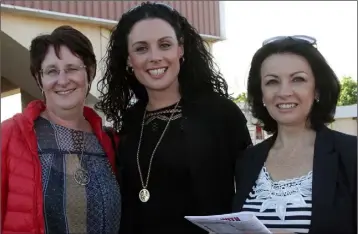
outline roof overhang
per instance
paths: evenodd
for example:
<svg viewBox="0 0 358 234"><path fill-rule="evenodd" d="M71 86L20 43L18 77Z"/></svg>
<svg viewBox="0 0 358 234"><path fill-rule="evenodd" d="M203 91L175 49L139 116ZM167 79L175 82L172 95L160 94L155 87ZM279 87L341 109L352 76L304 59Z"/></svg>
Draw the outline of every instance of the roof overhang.
<svg viewBox="0 0 358 234"><path fill-rule="evenodd" d="M1 76L10 81L14 86L24 90L32 96L38 99L42 99L42 95L34 79L31 74L29 69L30 65L30 58L28 49L24 47L20 44L14 39L9 36L6 32L0 31L1 49ZM95 96L90 93L87 98L86 103L95 103L97 100ZM9 87L10 89L14 87Z"/></svg>
<svg viewBox="0 0 358 234"><path fill-rule="evenodd" d="M100 26L105 28L111 30L116 26L118 22L114 20L103 19L101 18L83 16L65 13L37 9L25 7L17 6L6 4L1 4L1 11L5 12L21 14L26 16L43 18L59 20L63 21L64 20L68 20L74 22L88 24L92 24ZM208 35L204 34L200 34L204 40L214 43L215 42L224 40L224 38L216 36Z"/></svg>

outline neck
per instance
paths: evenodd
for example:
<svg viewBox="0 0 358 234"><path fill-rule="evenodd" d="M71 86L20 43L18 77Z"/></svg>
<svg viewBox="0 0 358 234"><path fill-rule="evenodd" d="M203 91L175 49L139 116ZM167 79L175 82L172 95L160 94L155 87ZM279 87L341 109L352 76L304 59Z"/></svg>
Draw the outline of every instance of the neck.
<svg viewBox="0 0 358 234"><path fill-rule="evenodd" d="M279 125L278 128L278 132L277 137L275 143L276 146L281 148L289 148L293 147L297 144L301 144L304 142L309 143L314 139L315 133L312 129L309 128L304 124L297 126L285 126Z"/></svg>
<svg viewBox="0 0 358 234"><path fill-rule="evenodd" d="M58 110L47 107L45 111L40 115L53 123L59 125L64 126L64 127L76 130L85 131L89 131L89 125L83 115L83 107L81 108L75 108L71 110Z"/></svg>
<svg viewBox="0 0 358 234"><path fill-rule="evenodd" d="M171 105L180 101L181 97L179 89L175 89L177 90L170 89L172 90L160 91L147 90L148 95L148 99L147 110L150 111L160 109Z"/></svg>

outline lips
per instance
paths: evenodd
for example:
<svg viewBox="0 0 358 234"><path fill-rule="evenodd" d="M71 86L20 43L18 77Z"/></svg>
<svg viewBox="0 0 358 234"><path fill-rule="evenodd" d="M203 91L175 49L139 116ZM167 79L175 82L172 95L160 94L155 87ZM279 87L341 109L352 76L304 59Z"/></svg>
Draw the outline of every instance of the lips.
<svg viewBox="0 0 358 234"><path fill-rule="evenodd" d="M56 94L63 95L67 95L71 93L77 89L67 89L69 90L56 91L55 90Z"/></svg>
<svg viewBox="0 0 358 234"><path fill-rule="evenodd" d="M296 103L280 103L282 104L277 104L276 107L278 107L280 109L292 109L296 107L297 107L298 104Z"/></svg>
<svg viewBox="0 0 358 234"><path fill-rule="evenodd" d="M154 78L160 78L164 75L168 68L166 67L161 68L149 69L146 71Z"/></svg>

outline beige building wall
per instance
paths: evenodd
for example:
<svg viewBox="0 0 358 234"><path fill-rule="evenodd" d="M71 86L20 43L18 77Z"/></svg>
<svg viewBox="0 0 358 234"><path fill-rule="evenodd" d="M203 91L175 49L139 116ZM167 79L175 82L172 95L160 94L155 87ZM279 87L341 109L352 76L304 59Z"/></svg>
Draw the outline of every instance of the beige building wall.
<svg viewBox="0 0 358 234"><path fill-rule="evenodd" d="M20 89L21 97L22 106L22 110L24 110L29 103L34 100L36 100L36 98L29 94L29 93L22 89Z"/></svg>
<svg viewBox="0 0 358 234"><path fill-rule="evenodd" d="M98 81L103 74L102 73L104 65L101 60L105 55L110 35L110 31L106 28L102 27L98 25L81 23L76 22L35 17L19 14L12 14L4 12L1 15L1 30L14 39L25 48L29 49L30 44L32 39L40 34L52 32L56 27L66 24L71 26L77 29L86 35L91 40L98 63L98 67L96 76L91 88L91 94L96 97L100 96L97 90L97 85ZM212 52L212 42L208 42L208 50Z"/></svg>
<svg viewBox="0 0 358 234"><path fill-rule="evenodd" d="M339 118L341 119L336 119L334 122L329 125L330 128L334 130L348 134L357 136L357 119L355 118Z"/></svg>
<svg viewBox="0 0 358 234"><path fill-rule="evenodd" d="M43 18L31 15L17 14L18 13L1 12L1 30L26 49L29 49L31 41L34 37L44 33L50 33L57 27L63 25L69 25L77 29L87 36L92 43L98 64L96 76L92 84L90 92L94 97L98 98L99 94L97 90L97 84L103 73L104 64L102 60L106 53L108 43L110 35L109 29L104 26L98 25L91 23L76 22L68 20ZM18 104L21 111L34 97L22 89L24 87L17 87L17 93L20 93L22 102ZM94 106L95 100L89 101L85 105L92 107ZM212 46L213 42L208 41L208 50L212 53ZM2 92L2 96L11 95L9 92ZM12 81L11 77L6 77L11 84ZM27 67L22 67L18 69L30 69ZM104 117L102 113L98 113L103 117Z"/></svg>
<svg viewBox="0 0 358 234"><path fill-rule="evenodd" d="M17 41L20 44L26 48L29 49L30 44L32 39L37 36L44 33L50 33L57 27L65 24L70 25L85 34L91 41L93 45L95 54L98 62L105 54L105 52L108 41L109 30L92 24L75 23L70 21L54 20L34 17L26 16L18 14L1 13L1 30ZM95 85L98 81L101 76L101 64L98 64L97 74L91 89L91 94L98 98L97 86Z"/></svg>

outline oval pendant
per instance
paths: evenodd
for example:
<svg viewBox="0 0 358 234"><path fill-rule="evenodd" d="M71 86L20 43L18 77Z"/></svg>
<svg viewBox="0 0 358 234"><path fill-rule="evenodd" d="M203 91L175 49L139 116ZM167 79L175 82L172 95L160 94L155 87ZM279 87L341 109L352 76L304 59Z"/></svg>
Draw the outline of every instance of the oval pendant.
<svg viewBox="0 0 358 234"><path fill-rule="evenodd" d="M142 189L141 189L139 193L139 197L140 201L145 202L147 202L149 200L150 196L150 194L148 190L144 188Z"/></svg>
<svg viewBox="0 0 358 234"><path fill-rule="evenodd" d="M75 180L77 184L84 186L88 184L90 182L90 178L88 172L85 170L81 168L80 168L76 170L74 174L74 180Z"/></svg>

